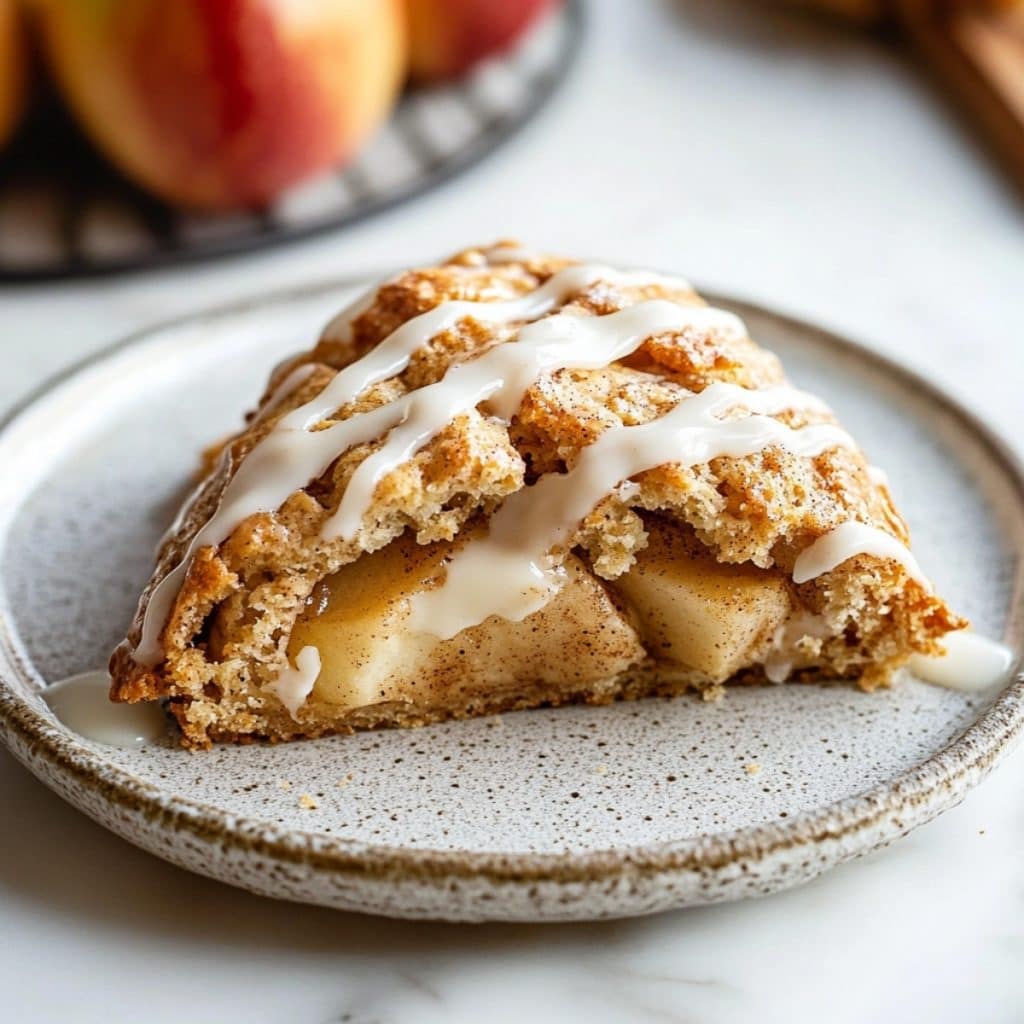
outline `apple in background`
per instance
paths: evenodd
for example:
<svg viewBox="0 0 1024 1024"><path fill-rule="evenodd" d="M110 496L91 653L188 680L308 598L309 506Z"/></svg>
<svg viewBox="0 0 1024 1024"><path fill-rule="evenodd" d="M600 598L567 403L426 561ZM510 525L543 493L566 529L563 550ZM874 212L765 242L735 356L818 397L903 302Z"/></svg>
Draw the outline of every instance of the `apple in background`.
<svg viewBox="0 0 1024 1024"><path fill-rule="evenodd" d="M64 97L95 144L132 180L169 201L204 209L255 208L267 204L285 188L318 171L350 158L390 111L406 72L407 52L403 0L34 0L46 53Z"/></svg>
<svg viewBox="0 0 1024 1024"><path fill-rule="evenodd" d="M0 0L0 147L6 143L17 126L24 107L28 89L29 60L27 35L24 30L20 0Z"/></svg>
<svg viewBox="0 0 1024 1024"><path fill-rule="evenodd" d="M408 14L410 38L410 66L412 77L418 82L435 82L460 76L481 60L499 53L514 44L543 13L555 6L556 0L405 0Z"/></svg>

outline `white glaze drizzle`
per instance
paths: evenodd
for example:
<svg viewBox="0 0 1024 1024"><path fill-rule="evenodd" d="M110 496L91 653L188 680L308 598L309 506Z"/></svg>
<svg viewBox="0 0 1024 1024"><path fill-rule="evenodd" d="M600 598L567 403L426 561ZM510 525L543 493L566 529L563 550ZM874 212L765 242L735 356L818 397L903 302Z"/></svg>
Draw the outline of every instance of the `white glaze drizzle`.
<svg viewBox="0 0 1024 1024"><path fill-rule="evenodd" d="M535 290L515 299L495 302L456 300L442 303L404 323L366 355L339 372L318 396L281 420L279 430L309 430L373 385L405 371L412 355L432 338L452 328L465 318L493 324L535 320L546 315L570 296L601 280L631 282L635 275L598 264L579 264L564 268ZM730 314L718 312L721 323L742 331L742 324Z"/></svg>
<svg viewBox="0 0 1024 1024"><path fill-rule="evenodd" d="M800 553L795 562L792 577L795 584L802 584L831 571L849 559L864 554L899 562L913 579L930 591L930 584L910 550L896 538L879 528L855 521L848 521L837 526L820 537Z"/></svg>
<svg viewBox="0 0 1024 1024"><path fill-rule="evenodd" d="M161 656L159 635L167 621L171 607L195 553L205 546L220 544L243 521L256 512L277 509L290 495L321 475L342 452L356 444L373 440L399 422L401 410L393 402L357 418L340 422L324 430L311 432L274 429L246 456L225 488L216 512L194 536L181 561L152 590L144 613L142 633L134 658L141 664L155 664Z"/></svg>
<svg viewBox="0 0 1024 1024"><path fill-rule="evenodd" d="M530 294L500 302L448 301L406 322L365 356L337 374L321 393L289 414L250 452L224 491L217 511L196 535L180 563L151 592L135 657L141 664L155 664L161 656L159 637L193 555L203 546L220 544L244 519L257 512L273 510L323 472L347 449L391 432L382 448L359 467L323 536L353 538L380 478L408 459L459 414L486 401L505 421L512 417L526 390L542 373L565 367L599 367L622 358L654 334L692 328L745 334L741 321L722 311L653 299L605 317L556 316L520 329L517 343L502 342L477 359L452 367L442 380L386 405L317 430L313 429L372 385L404 371L414 351L467 317L492 323L532 321L597 281L626 285L658 284L688 289L684 280L581 263L563 269ZM768 417L786 408L824 409L823 403L787 388L748 391L719 383L684 401L663 419L638 427L614 428L584 452L572 473L548 478L509 499L492 521L491 534L460 552L442 588L419 596L433 611L426 616L432 633L443 618L442 635L454 635L452 620L474 625L490 614L455 610L450 583L466 577L462 605L482 592L496 600L495 571L511 581L506 618L521 618L542 605L557 588L559 569L546 563L549 551L565 541L597 502L631 475L667 462L699 463L722 455L743 456L775 443L807 456L853 441L839 428L826 424L793 430ZM922 580L911 554L885 532L852 522L816 542L797 559L802 572L864 552L896 558ZM324 338L348 337L352 321L374 302L375 288L361 296L328 325ZM532 544L519 548L501 539L503 521L518 529L512 517L516 509L532 518ZM287 668L274 688L296 693L294 673L307 673L316 649L303 649L305 667ZM722 422L715 417L738 405L750 410L747 418ZM289 375L262 411L289 392L301 381ZM550 542L539 546L545 521ZM313 372L308 365L292 373Z"/></svg>
<svg viewBox="0 0 1024 1024"><path fill-rule="evenodd" d="M941 641L947 651L944 655L934 656L915 654L910 658L907 667L918 679L943 687L969 693L987 691L1006 682L1018 656L1007 646L968 631L959 631L945 635Z"/></svg>
<svg viewBox="0 0 1024 1024"><path fill-rule="evenodd" d="M253 420L254 423L262 422L270 416L298 386L311 376L315 368L315 364L302 364L289 373L274 391L268 400L258 411ZM156 550L158 554L169 540L177 535L192 511L196 502L201 496L209 481L205 478L196 485L183 502L170 526L163 533L157 543ZM218 473L229 453L229 446L225 445L218 460Z"/></svg>
<svg viewBox="0 0 1024 1024"><path fill-rule="evenodd" d="M528 263L539 258L536 252L511 245L498 245L482 250L482 254L489 265L498 266L511 263Z"/></svg>
<svg viewBox="0 0 1024 1024"><path fill-rule="evenodd" d="M165 544L177 535L190 515L196 503L206 487L208 480L204 478L192 489L182 503L172 522L159 538L155 547L155 554L157 558ZM226 454L222 450L218 462L222 462Z"/></svg>
<svg viewBox="0 0 1024 1024"><path fill-rule="evenodd" d="M828 639L835 632L821 616L802 610L794 613L775 630L770 647L763 660L765 674L770 682L779 683L786 681L792 672L795 665L802 659L801 642L806 640L817 641Z"/></svg>
<svg viewBox="0 0 1024 1024"><path fill-rule="evenodd" d="M351 326L354 320L372 307L375 302L380 289L395 278L378 282L360 294L334 316L323 329L320 336L322 341L348 341L351 336Z"/></svg>
<svg viewBox="0 0 1024 1024"><path fill-rule="evenodd" d="M277 509L290 495L321 475L340 454L357 444L375 440L400 422L408 403L400 400L317 431L311 429L372 385L404 371L413 353L435 336L469 317L488 323L529 321L546 315L551 309L598 280L617 280L623 276L612 268L595 264L577 264L562 269L531 293L503 302L450 301L444 303L404 323L366 355L339 372L317 396L280 419L271 432L249 452L225 488L217 511L193 538L179 564L152 589L144 612L140 640L133 656L139 664L154 666L162 656L160 637L194 554L205 546L220 544L250 514ZM328 330L347 331L352 319L373 300L364 294L334 321Z"/></svg>
<svg viewBox="0 0 1024 1024"><path fill-rule="evenodd" d="M610 282L621 286L634 287L652 286L656 285L669 290L694 291L692 284L686 279L677 275L671 275L647 269L639 269L619 271L616 278L610 279Z"/></svg>
<svg viewBox="0 0 1024 1024"><path fill-rule="evenodd" d="M663 300L650 300L605 316L555 315L522 328L515 343L498 344L478 358L452 367L440 381L422 388L397 401L403 406L402 422L391 431L384 445L360 464L350 480L337 511L325 525L322 536L329 540L340 536L348 540L356 536L379 480L408 460L459 415L485 402L489 410L508 423L520 406L527 390L541 375L564 368L597 369L630 355L648 338L661 333L691 329L742 332L742 323L730 314L707 307L686 307Z"/></svg>
<svg viewBox="0 0 1024 1024"><path fill-rule="evenodd" d="M812 456L836 446L855 447L849 435L834 425L822 424L793 429L770 416L806 401L817 407L819 401L786 386L754 391L717 381L697 395L685 398L665 416L643 425L612 427L581 452L577 463L569 473L544 475L537 483L510 496L492 517L488 536L465 544L450 560L443 585L413 596L411 628L447 639L495 614L518 622L547 603L560 586L561 573L551 551L568 544L584 517L617 485L639 473L669 463L698 465L723 456L744 457L776 444L797 455ZM742 418L722 421L719 417L739 407L752 413Z"/></svg>
<svg viewBox="0 0 1024 1024"><path fill-rule="evenodd" d="M50 685L42 693L42 698L60 721L72 731L91 741L132 750L158 741L167 735L167 719L159 703L145 702L130 704L112 702L109 698L111 680L107 671L94 671L73 676Z"/></svg>
<svg viewBox="0 0 1024 1024"><path fill-rule="evenodd" d="M271 416L298 387L308 379L316 369L316 363L304 363L292 369L274 390L268 399L257 412L253 419L253 423L263 422Z"/></svg>
<svg viewBox="0 0 1024 1024"><path fill-rule="evenodd" d="M301 649L295 659L295 667L287 663L274 681L266 685L265 689L274 694L288 710L294 720L312 691L321 670L321 656L318 648L308 644Z"/></svg>
<svg viewBox="0 0 1024 1024"><path fill-rule="evenodd" d="M867 471L868 477L875 486L889 488L890 484L888 475L884 469L876 465L867 465Z"/></svg>
<svg viewBox="0 0 1024 1024"><path fill-rule="evenodd" d="M570 296L601 280L617 280L622 274L612 268L595 264L576 264L559 271L538 288L514 299L493 302L461 300L447 301L405 322L364 356L339 372L316 398L289 414L281 424L282 429L308 430L375 384L400 374L407 368L412 355L432 338L454 327L463 319L471 318L483 323L496 324L535 320L547 314ZM328 327L329 336L345 327L346 332L354 316L344 312ZM363 298L351 306L362 312Z"/></svg>
<svg viewBox="0 0 1024 1024"><path fill-rule="evenodd" d="M688 280L676 275L671 275L647 269L638 268L631 270L616 270L614 278L608 277L609 282L624 285L659 285L672 289L692 291L692 286ZM539 253L513 246L494 246L481 252L488 265L499 266L511 263L528 263L542 258Z"/></svg>

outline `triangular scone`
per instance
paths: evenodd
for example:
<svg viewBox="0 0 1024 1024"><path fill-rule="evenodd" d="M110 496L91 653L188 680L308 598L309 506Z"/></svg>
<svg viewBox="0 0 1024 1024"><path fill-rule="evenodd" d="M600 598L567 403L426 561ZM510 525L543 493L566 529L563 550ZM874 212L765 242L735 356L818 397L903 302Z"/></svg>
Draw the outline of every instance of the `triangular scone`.
<svg viewBox="0 0 1024 1024"><path fill-rule="evenodd" d="M727 681L851 678L867 688L886 683L913 652L936 653L941 636L965 625L929 587L906 548L908 532L885 487L823 403L788 386L776 357L756 346L736 317L707 307L681 279L538 256L505 245L465 251L442 265L406 272L374 289L329 326L317 346L276 369L257 411L231 441L163 544L131 633L111 658L114 700L167 699L188 746L253 737L287 739L376 726L401 726L575 700L595 702L696 688L712 695Z"/></svg>

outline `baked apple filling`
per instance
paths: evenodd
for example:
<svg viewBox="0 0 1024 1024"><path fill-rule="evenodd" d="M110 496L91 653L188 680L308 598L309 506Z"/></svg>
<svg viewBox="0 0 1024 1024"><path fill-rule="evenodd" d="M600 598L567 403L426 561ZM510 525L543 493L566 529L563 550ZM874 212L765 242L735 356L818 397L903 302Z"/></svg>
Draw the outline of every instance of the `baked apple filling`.
<svg viewBox="0 0 1024 1024"><path fill-rule="evenodd" d="M711 682L722 682L754 661L753 656L790 615L792 602L787 584L780 574L748 564L736 565L720 563L696 538L672 525L660 522L648 525L649 543L638 555L634 566L613 584L634 612L642 642L651 658L699 672Z"/></svg>
<svg viewBox="0 0 1024 1024"><path fill-rule="evenodd" d="M792 605L785 580L769 570L719 563L699 541L671 524L656 522L650 526L648 544L630 570L612 584L601 582L575 554L566 558L564 579L556 596L541 609L518 621L493 615L447 640L410 627L411 597L436 585L452 546L446 543L420 546L408 535L342 569L319 585L289 638L289 660L294 663L307 646L319 651L320 667L310 699L341 707L359 707L374 703L437 701L449 689L462 693L473 687L493 693L537 683L570 691L616 675L647 659L695 672L708 682L721 682L752 662L752 656L787 618Z"/></svg>
<svg viewBox="0 0 1024 1024"><path fill-rule="evenodd" d="M447 640L409 629L410 597L433 584L452 545L445 543L420 547L407 535L343 568L321 584L308 612L293 626L288 655L293 663L304 648L313 645L320 653L320 670L310 699L345 707L401 701L419 703L441 699L448 691L465 693L467 688L496 693L537 684L574 688L619 673L643 658L644 652L636 633L605 588L574 555L567 558L564 586L546 606L519 622L493 616Z"/></svg>

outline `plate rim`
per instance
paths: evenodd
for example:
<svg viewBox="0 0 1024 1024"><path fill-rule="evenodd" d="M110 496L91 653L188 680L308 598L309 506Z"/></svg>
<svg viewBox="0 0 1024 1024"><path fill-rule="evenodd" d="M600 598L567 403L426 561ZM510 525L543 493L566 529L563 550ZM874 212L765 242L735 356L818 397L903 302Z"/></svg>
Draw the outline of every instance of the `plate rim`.
<svg viewBox="0 0 1024 1024"><path fill-rule="evenodd" d="M913 767L858 794L792 816L782 824L771 822L654 843L589 851L553 853L443 850L376 843L279 826L271 821L233 815L213 805L161 790L90 750L19 695L6 671L0 670L0 740L50 789L60 776L69 776L107 803L218 847L223 853L256 854L282 864L302 865L330 873L376 881L412 878L424 881L481 880L496 884L550 882L562 884L612 882L626 875L648 877L681 872L714 873L827 841L868 839L853 852L868 852L955 805L996 766L1024 733L1024 671L1019 666L1010 684L961 735ZM702 295L743 315L766 317L821 344L874 365L936 406L983 447L1013 489L1016 501L1024 508L1024 463L990 426L939 386L885 354L810 320L710 289ZM304 301L368 283L372 277L350 275L294 286L173 317L135 331L73 363L38 385L0 417L0 444L24 415L63 387L121 353L176 329L250 314L264 307ZM31 675L4 608L0 605L0 647L8 659ZM1024 570L1016 578L1010 607L1021 607Z"/></svg>

